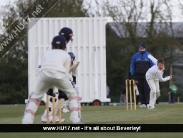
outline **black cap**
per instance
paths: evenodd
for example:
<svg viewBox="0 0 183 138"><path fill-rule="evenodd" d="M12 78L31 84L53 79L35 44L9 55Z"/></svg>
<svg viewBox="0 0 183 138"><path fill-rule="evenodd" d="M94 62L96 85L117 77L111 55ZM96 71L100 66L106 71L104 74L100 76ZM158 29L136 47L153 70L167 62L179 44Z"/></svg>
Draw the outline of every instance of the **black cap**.
<svg viewBox="0 0 183 138"><path fill-rule="evenodd" d="M142 42L139 46L139 50L141 48L145 48L146 50L146 47Z"/></svg>
<svg viewBox="0 0 183 138"><path fill-rule="evenodd" d="M54 46L62 46L60 47L65 46L66 46L66 41L65 37L58 35L59 36L55 36L53 39L51 44Z"/></svg>

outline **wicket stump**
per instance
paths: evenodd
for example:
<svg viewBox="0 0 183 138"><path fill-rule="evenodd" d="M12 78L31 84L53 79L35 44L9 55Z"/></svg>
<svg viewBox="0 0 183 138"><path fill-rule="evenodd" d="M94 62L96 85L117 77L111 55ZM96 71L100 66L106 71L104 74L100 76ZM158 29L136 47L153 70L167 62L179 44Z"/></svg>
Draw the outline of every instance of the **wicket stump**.
<svg viewBox="0 0 183 138"><path fill-rule="evenodd" d="M126 110L128 110L128 93L130 96L130 109L133 110L132 101L132 94L134 97L134 110L136 110L136 95L135 84L135 80L128 80L128 79L125 81L126 85Z"/></svg>
<svg viewBox="0 0 183 138"><path fill-rule="evenodd" d="M49 119L49 111L50 113L49 104L49 95L46 95L46 122L49 123L50 122ZM56 122L55 117L56 119L55 108L56 110L55 101L55 97L52 97L52 111L53 109L52 114L52 122L55 123ZM58 111L59 123L61 123L61 117L62 119L61 114L61 101L62 100L58 99ZM53 87L53 91L55 94L56 90L56 87Z"/></svg>

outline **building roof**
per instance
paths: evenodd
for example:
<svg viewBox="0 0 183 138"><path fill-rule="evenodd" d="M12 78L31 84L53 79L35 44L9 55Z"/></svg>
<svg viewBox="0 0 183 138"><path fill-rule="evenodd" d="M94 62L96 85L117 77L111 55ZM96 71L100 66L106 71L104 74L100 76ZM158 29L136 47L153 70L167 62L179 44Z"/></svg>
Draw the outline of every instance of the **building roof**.
<svg viewBox="0 0 183 138"><path fill-rule="evenodd" d="M154 22L154 33L158 34L158 33L162 32L168 34L169 36L173 36L177 38L183 38L183 21L181 22L172 22L172 25L171 22ZM147 35L146 30L148 29L150 22L130 22L130 24L133 28L133 32L135 32L137 37L147 37ZM122 22L110 22L109 24L111 27L116 33L119 37L124 37L124 38L129 36L129 33L126 27L126 23Z"/></svg>

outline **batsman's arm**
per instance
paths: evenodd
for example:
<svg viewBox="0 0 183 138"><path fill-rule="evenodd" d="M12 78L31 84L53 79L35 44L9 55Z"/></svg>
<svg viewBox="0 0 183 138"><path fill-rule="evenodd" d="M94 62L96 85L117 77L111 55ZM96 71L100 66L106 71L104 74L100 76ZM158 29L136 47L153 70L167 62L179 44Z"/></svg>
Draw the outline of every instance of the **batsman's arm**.
<svg viewBox="0 0 183 138"><path fill-rule="evenodd" d="M70 68L70 73L76 69L78 67L79 63L78 61L77 64L72 65Z"/></svg>
<svg viewBox="0 0 183 138"><path fill-rule="evenodd" d="M72 75L75 76L77 75L77 67L79 66L78 62L79 63L78 61L75 65L74 63L75 67L72 72Z"/></svg>

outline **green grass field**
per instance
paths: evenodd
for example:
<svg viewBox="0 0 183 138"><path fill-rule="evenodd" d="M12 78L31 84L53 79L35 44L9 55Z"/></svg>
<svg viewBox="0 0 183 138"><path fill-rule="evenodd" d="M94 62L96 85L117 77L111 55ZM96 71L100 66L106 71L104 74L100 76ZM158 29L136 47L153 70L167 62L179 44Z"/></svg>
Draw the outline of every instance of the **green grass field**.
<svg viewBox="0 0 183 138"><path fill-rule="evenodd" d="M183 105L181 104L158 104L154 110L141 109L137 106L137 110L129 110L127 111L125 106L82 106L82 120L87 124L143 124L183 124L183 117L182 113ZM48 138L53 137L55 138L63 136L65 138L72 138L70 137L79 138L95 138L112 137L119 138L117 137L124 138L161 138L183 138L183 133L60 133L55 133L4 133L0 133L0 138L18 138L23 137L30 138L34 137L43 138L41 137ZM0 108L0 124L20 124L23 114L25 107L24 105L20 105L14 106L13 105L5 106L1 105ZM45 108L44 106L40 106L36 114L34 122L36 124L41 124L40 120L42 115ZM65 113L61 115L66 119L65 124L71 124L69 117L70 113Z"/></svg>

